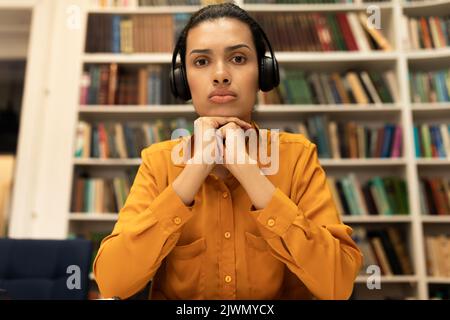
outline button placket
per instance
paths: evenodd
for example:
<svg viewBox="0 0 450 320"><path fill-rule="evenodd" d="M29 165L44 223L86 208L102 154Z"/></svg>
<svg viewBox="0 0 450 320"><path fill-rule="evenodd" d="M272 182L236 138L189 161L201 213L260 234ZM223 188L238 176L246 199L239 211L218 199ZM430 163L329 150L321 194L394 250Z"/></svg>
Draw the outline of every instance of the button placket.
<svg viewBox="0 0 450 320"><path fill-rule="evenodd" d="M235 298L236 293L235 282L236 267L235 263L236 259L235 254L235 246L234 239L231 235L234 230L234 217L232 201L232 197L230 191L222 181L219 181L218 199L220 211L219 217L220 221L220 229L223 237L221 242L222 246L220 254L221 256L219 268L221 277L221 281L223 284L224 291L222 292L223 298L230 299Z"/></svg>

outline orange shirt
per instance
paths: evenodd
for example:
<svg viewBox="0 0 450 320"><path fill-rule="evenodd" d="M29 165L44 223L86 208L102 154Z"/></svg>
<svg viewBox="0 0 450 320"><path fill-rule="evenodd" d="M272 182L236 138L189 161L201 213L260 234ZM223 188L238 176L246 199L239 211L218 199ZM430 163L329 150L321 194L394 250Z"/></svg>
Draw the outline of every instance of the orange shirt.
<svg viewBox="0 0 450 320"><path fill-rule="evenodd" d="M211 174L207 177L196 195L192 206L186 206L172 188L172 183L183 169L184 164L172 164L171 151L182 139L170 140L154 144L142 151L142 161L124 207L120 211L118 220L111 234L103 240L94 263L94 273L102 296L106 298L117 296L123 299L133 295L145 287L152 279L151 299L347 299L351 295L353 284L362 262L362 254L351 237L352 229L341 222L328 185L325 173L318 161L316 146L302 135L279 132L279 169L277 174L266 176L276 188L267 206L259 211L254 208L249 197L238 181L230 174L224 181Z"/></svg>

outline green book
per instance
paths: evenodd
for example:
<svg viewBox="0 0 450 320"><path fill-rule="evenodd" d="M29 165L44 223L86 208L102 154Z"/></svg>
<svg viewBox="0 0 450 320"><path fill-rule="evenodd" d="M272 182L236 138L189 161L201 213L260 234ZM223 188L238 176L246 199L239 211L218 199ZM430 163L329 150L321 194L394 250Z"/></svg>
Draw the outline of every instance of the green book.
<svg viewBox="0 0 450 320"><path fill-rule="evenodd" d="M384 215L391 215L393 214L393 210L390 206L387 194L381 177L376 177L372 179L372 181L380 197L382 208L381 214Z"/></svg>
<svg viewBox="0 0 450 320"><path fill-rule="evenodd" d="M420 126L422 142L424 151L424 157L429 158L433 157L432 156L431 142L431 138L428 124L423 124Z"/></svg>
<svg viewBox="0 0 450 320"><path fill-rule="evenodd" d="M345 177L341 179L341 182L345 196L349 205L349 207L351 215L361 215L361 212L357 203L356 196L352 187L350 180L346 177Z"/></svg>
<svg viewBox="0 0 450 320"><path fill-rule="evenodd" d="M385 188L388 201L389 205L393 212L393 214L400 214L402 209L401 210L400 200L399 198L400 194L397 194L394 185L394 177L383 177L382 180Z"/></svg>

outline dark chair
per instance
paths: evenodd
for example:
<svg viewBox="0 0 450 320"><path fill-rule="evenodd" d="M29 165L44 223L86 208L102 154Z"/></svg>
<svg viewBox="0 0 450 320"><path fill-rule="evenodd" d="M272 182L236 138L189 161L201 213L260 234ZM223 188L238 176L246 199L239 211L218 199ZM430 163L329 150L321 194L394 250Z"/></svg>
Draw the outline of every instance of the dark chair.
<svg viewBox="0 0 450 320"><path fill-rule="evenodd" d="M92 246L90 241L81 239L69 240L39 240L17 239L0 239L0 290L4 299L87 299L89 288L89 274L91 262Z"/></svg>

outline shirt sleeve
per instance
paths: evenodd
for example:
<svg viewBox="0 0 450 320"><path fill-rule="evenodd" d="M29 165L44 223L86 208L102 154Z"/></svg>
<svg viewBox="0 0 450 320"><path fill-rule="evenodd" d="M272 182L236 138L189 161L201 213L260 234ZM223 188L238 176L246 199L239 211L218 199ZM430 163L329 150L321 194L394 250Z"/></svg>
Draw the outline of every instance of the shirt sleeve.
<svg viewBox="0 0 450 320"><path fill-rule="evenodd" d="M271 253L285 264L305 285L317 299L348 299L352 293L354 281L359 271L362 261L361 252L351 237L352 229L341 222L327 182L325 173L319 162L315 144L306 145L296 164L294 171L292 192L290 198L277 187L265 209L256 210L252 205L250 212L258 222L258 228L269 245Z"/></svg>
<svg viewBox="0 0 450 320"><path fill-rule="evenodd" d="M102 242L94 262L94 270L95 278L100 290L102 297L107 298L116 296L122 299L128 298L146 286L154 275L164 259L174 247L181 233L182 226L192 217L192 206L186 206L170 184L164 189L159 190L154 174L154 170L150 164L150 147L142 151L141 155L142 161L124 206L120 211L118 220L111 234L105 238Z"/></svg>

